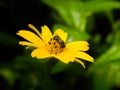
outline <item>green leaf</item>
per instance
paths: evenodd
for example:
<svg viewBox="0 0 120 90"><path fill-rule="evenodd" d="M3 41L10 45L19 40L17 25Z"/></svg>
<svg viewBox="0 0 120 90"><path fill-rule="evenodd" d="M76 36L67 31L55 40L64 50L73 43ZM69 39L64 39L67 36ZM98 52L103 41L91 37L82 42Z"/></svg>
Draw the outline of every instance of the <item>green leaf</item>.
<svg viewBox="0 0 120 90"><path fill-rule="evenodd" d="M112 87L119 85L118 82L119 84L120 76L120 70L119 72L120 64L120 59L119 59L117 60L116 61L116 62L111 63L104 66L102 66L98 68L98 67L95 69L94 70L93 74L92 74L94 78L93 82L94 80L94 87L95 89L93 90L111 90Z"/></svg>
<svg viewBox="0 0 120 90"><path fill-rule="evenodd" d="M13 72L13 71L6 67L7 68L0 68L0 76L3 76L1 77L6 78L4 79L8 81L7 82L11 85L13 85L15 81L16 77L17 79L17 74Z"/></svg>
<svg viewBox="0 0 120 90"><path fill-rule="evenodd" d="M108 36L107 41L110 42L111 42L112 46L105 52L99 57L98 56L97 61L96 60L93 66L107 65L105 64L110 63L114 61L115 60L120 58L120 31L118 30L116 31L115 31Z"/></svg>
<svg viewBox="0 0 120 90"><path fill-rule="evenodd" d="M16 57L13 63L14 67L14 68L22 70L20 69L25 70L31 71L29 70L33 69L31 70L36 69L38 70L38 69L42 72L46 71L45 70L46 65L45 60L34 58L33 59L30 55L26 54L24 55L23 55Z"/></svg>
<svg viewBox="0 0 120 90"><path fill-rule="evenodd" d="M68 42L82 40L87 40L91 37L90 36L87 32L83 31L80 31L74 28L65 26L63 25L58 24L54 25L53 29L54 31L59 28L63 30L68 33L68 39L67 40Z"/></svg>
<svg viewBox="0 0 120 90"><path fill-rule="evenodd" d="M94 1L115 1L113 0L91 0ZM88 0L88 1L89 1L90 0Z"/></svg>
<svg viewBox="0 0 120 90"><path fill-rule="evenodd" d="M110 40L111 38L110 42L111 40L112 45L106 52L102 53L102 55L96 59L96 60L92 65L89 70L94 78L94 86L95 90L109 90L113 87L119 85L118 82L119 84L119 80L117 79L120 79L120 69L119 71L120 67L120 38L119 34L120 36L120 31L116 30L118 31L114 31L114 33L111 33L109 37ZM104 86L103 84L104 82Z"/></svg>
<svg viewBox="0 0 120 90"><path fill-rule="evenodd" d="M58 73L64 70L68 65L60 61L55 65L53 67L51 73L54 74Z"/></svg>
<svg viewBox="0 0 120 90"><path fill-rule="evenodd" d="M68 25L68 26L72 26L83 31L85 30L85 29L87 18L88 12L87 14L82 12L83 10L82 11L83 3L79 1L62 1L54 0L55 1L46 0L42 1L44 2L48 5L55 9L57 13L57 14L55 13L53 14L56 19L61 22Z"/></svg>
<svg viewBox="0 0 120 90"><path fill-rule="evenodd" d="M88 12L92 12L93 13L103 11L115 9L118 9L116 8L120 9L120 3L116 1L89 1L91 2L86 2L84 6L83 11Z"/></svg>
<svg viewBox="0 0 120 90"><path fill-rule="evenodd" d="M104 64L109 63L115 60L120 58L120 46L113 46L106 52L102 54L104 55L100 55L102 56L98 58L94 65L97 65L95 66L100 65L98 66L102 65L106 65Z"/></svg>
<svg viewBox="0 0 120 90"><path fill-rule="evenodd" d="M59 21L61 22L59 23L65 24L69 26L71 26L77 29L80 29L81 31L85 31L87 22L87 17L90 16L94 13L104 11L108 11L110 10L119 8L120 10L120 3L116 1L91 1L83 2L76 0L65 0L67 1L63 0L59 1L60 0L44 0L42 1L51 7L56 10L57 14L56 13L52 14L54 15L54 19L55 18Z"/></svg>
<svg viewBox="0 0 120 90"><path fill-rule="evenodd" d="M17 39L14 37L4 32L0 32L0 43L6 45L17 45L18 43Z"/></svg>

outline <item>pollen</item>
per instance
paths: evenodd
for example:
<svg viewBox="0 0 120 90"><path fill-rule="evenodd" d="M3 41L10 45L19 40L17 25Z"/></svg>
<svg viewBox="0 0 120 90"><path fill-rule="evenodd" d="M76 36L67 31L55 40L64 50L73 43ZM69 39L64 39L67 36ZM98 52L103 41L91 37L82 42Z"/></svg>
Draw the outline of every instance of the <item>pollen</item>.
<svg viewBox="0 0 120 90"><path fill-rule="evenodd" d="M51 41L49 41L47 46L49 47L47 48L49 52L49 53L57 55L58 54L64 51L65 49L65 46L63 42L60 38L54 39L56 36L54 36L54 37L49 40ZM62 47L63 45L64 47ZM62 42L61 43L61 41L62 41Z"/></svg>

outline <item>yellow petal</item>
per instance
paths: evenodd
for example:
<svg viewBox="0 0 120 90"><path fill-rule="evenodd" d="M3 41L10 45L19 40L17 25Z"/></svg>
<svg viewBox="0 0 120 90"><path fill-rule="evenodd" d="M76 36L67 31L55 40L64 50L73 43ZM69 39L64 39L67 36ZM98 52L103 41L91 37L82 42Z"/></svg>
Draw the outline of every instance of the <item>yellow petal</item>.
<svg viewBox="0 0 120 90"><path fill-rule="evenodd" d="M36 44L42 44L42 41L37 35L30 31L25 30L21 30L16 34L18 35L33 43Z"/></svg>
<svg viewBox="0 0 120 90"><path fill-rule="evenodd" d="M73 53L77 56L75 57L78 58L83 59L87 61L94 62L94 60L91 56L86 53L78 51L79 52L75 52Z"/></svg>
<svg viewBox="0 0 120 90"><path fill-rule="evenodd" d="M54 56L56 58L65 63L73 62L75 58L71 52L67 51L63 52L59 54Z"/></svg>
<svg viewBox="0 0 120 90"><path fill-rule="evenodd" d="M75 59L75 62L80 63L85 69L85 64L81 61L77 59Z"/></svg>
<svg viewBox="0 0 120 90"><path fill-rule="evenodd" d="M20 41L19 44L29 46L35 47L39 47L39 45L36 45L32 43L25 41Z"/></svg>
<svg viewBox="0 0 120 90"><path fill-rule="evenodd" d="M31 54L32 57L37 57L35 58L41 59L51 57L50 53L44 48L40 48L33 50Z"/></svg>
<svg viewBox="0 0 120 90"><path fill-rule="evenodd" d="M63 31L64 30L58 29L57 29L54 34L54 35L58 34L56 35L60 36L61 39L65 42L66 42L67 36L68 34Z"/></svg>
<svg viewBox="0 0 120 90"><path fill-rule="evenodd" d="M50 42L48 41L52 38L52 34L49 28L45 25L41 27L42 29L42 39L47 42Z"/></svg>
<svg viewBox="0 0 120 90"><path fill-rule="evenodd" d="M89 48L88 44L89 45L87 41L77 41L73 42L66 44L66 48L72 50L76 50L87 51Z"/></svg>
<svg viewBox="0 0 120 90"><path fill-rule="evenodd" d="M29 28L31 28L33 30L41 37L41 35L39 31L31 24L28 24Z"/></svg>

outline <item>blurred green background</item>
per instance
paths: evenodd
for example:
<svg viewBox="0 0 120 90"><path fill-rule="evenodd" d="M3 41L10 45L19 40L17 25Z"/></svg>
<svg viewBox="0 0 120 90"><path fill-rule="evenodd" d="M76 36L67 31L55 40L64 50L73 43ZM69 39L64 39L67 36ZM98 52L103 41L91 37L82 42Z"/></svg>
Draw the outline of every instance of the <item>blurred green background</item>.
<svg viewBox="0 0 120 90"><path fill-rule="evenodd" d="M120 90L120 0L0 0L0 59L0 90ZM90 44L90 49L87 53L91 55L91 56L95 58L95 62L93 63L85 62L86 66L85 70L81 65L77 63L73 63L65 64L57 60L57 61L53 59L47 62L44 60L40 60L30 57L31 50L27 50L22 46L18 45L18 42L23 39L15 34L20 29L30 30L27 25L31 23L39 29L43 25L47 25L53 31L58 28L61 28L69 34L68 41L87 40Z"/></svg>

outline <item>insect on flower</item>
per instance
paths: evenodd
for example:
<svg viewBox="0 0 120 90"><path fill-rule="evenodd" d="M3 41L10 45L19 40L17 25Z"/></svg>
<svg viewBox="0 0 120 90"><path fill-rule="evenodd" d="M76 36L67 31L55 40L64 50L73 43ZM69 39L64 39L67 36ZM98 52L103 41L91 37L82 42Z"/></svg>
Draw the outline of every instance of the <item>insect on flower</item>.
<svg viewBox="0 0 120 90"><path fill-rule="evenodd" d="M73 62L77 62L80 63L85 69L85 67L84 63L79 59L83 59L90 62L94 62L94 60L91 56L84 52L89 50L89 45L87 41L78 41L67 43L65 43L67 39L67 35L69 35L61 29L57 29L54 33L51 33L50 29L45 25L41 27L42 29L41 33L31 24L27 25L36 33L31 32L33 31L25 30L21 30L16 34L22 37L28 41L20 41L19 44L27 46L30 46L36 48L31 52L31 56L40 59L48 58L52 57L56 58L61 61L65 63Z"/></svg>
<svg viewBox="0 0 120 90"><path fill-rule="evenodd" d="M53 40L55 40L59 43L60 47L61 48L65 48L65 44L63 40L57 35L56 34L53 38Z"/></svg>

